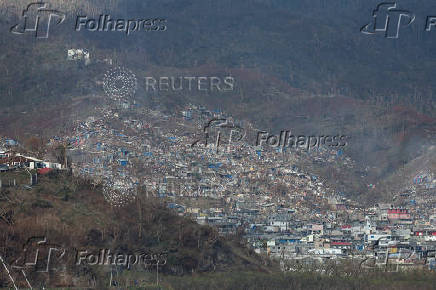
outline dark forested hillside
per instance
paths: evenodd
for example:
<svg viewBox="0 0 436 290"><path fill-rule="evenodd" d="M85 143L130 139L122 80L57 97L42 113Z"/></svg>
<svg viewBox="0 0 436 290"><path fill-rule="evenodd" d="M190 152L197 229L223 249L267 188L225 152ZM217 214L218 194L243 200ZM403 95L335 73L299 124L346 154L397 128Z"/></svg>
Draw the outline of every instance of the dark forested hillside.
<svg viewBox="0 0 436 290"><path fill-rule="evenodd" d="M212 108L218 107L231 113L236 117L251 119L258 127L274 130L292 129L305 134L338 132L352 137L350 144L345 150L364 168L376 167L370 174L374 180L388 176L408 162L424 153L426 147L433 142L436 111L434 92L436 82L434 50L436 31L425 31L427 15L436 14L436 4L432 2L400 1L398 7L415 15L415 22L401 29L398 39L385 38L383 34L367 35L360 32L361 27L372 21L372 13L379 3L375 1L288 1L282 0L200 1L184 0L148 1L133 0L129 1L63 1L52 3L52 7L65 12L67 20L61 25L52 27L49 39L36 39L31 35L10 34L9 29L19 21L19 17L28 3L24 1L5 1L1 3L0 38L0 128L5 132L18 136L25 134L21 122L39 121L44 113L44 128L65 124L54 119L66 117L67 112L59 113L75 97L103 94L99 83L108 67L101 60L111 58L117 64L132 70L138 77L137 101L172 111L176 106L189 102L200 103ZM147 94L144 90L144 76L174 75L182 73L186 75L204 74L208 75L231 74L236 77L236 88L233 93L219 94L194 92ZM97 18L102 14L109 14L114 18L137 18L158 17L166 19L167 30L159 33L141 32L134 33L74 31L76 16L81 15ZM87 66L66 61L66 50L73 48L85 48L90 51L91 64ZM52 124L47 119L48 110L54 118ZM25 110L31 117L20 115Z"/></svg>

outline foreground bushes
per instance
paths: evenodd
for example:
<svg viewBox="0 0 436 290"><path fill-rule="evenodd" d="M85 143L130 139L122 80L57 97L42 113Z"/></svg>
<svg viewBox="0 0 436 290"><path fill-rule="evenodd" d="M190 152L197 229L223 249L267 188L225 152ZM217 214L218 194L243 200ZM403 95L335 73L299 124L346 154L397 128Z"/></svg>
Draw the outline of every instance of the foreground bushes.
<svg viewBox="0 0 436 290"><path fill-rule="evenodd" d="M329 276L323 275L313 272L279 273L269 273L241 272L220 273L192 276L186 276L178 278L172 277L165 277L164 280L169 284L167 288L178 289L215 289L219 290L228 289L289 289L297 290L302 289L342 289L346 290L353 289L393 289L397 290L408 289L436 289L436 273L425 271L413 271L409 272L389 273L380 272L366 273L355 277Z"/></svg>

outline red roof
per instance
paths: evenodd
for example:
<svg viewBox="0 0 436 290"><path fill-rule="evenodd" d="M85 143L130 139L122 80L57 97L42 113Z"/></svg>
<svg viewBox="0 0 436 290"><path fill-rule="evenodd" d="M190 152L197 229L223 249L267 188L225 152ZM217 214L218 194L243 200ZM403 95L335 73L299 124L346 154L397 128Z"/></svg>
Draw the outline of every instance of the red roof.
<svg viewBox="0 0 436 290"><path fill-rule="evenodd" d="M54 169L48 168L42 168L37 170L38 174L42 174L43 175L48 173Z"/></svg>
<svg viewBox="0 0 436 290"><path fill-rule="evenodd" d="M388 212L388 214L392 214L399 213L397 214L402 213L408 213L408 209L389 209Z"/></svg>
<svg viewBox="0 0 436 290"><path fill-rule="evenodd" d="M350 242L332 242L331 245L341 245L350 246L353 244Z"/></svg>

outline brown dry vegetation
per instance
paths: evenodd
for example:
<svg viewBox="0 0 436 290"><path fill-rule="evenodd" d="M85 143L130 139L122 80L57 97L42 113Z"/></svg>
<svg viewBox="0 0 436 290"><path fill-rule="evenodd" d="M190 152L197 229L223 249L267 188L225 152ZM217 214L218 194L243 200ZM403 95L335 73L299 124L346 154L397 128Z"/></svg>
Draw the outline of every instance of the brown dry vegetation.
<svg viewBox="0 0 436 290"><path fill-rule="evenodd" d="M40 182L29 191L20 187L4 187L1 192L0 208L9 210L9 214L0 219L0 253L10 266L22 254L23 246L30 237L46 237L49 243L58 245L67 250L66 271L61 275L50 273L43 275L31 271L27 274L33 282L41 283L46 279L51 280L50 285L65 286L77 286L74 279L103 281L103 271L86 265L76 266L74 249L85 249L97 252L102 248L131 253L138 251L168 254L168 264L161 269L162 273L174 275L211 271L251 269L257 271L268 271L261 258L238 243L220 238L215 230L209 227L200 226L189 220L180 217L171 212L159 200L144 197L141 193L135 202L124 208L119 209L111 208L104 199L99 186L94 186L88 181L74 178L67 173L53 172L45 176L40 176ZM10 285L6 274L3 270L0 276L0 287ZM25 287L25 280L18 275L18 284ZM133 269L138 272L145 269ZM6 178L4 173L1 178ZM71 279L65 279L66 275Z"/></svg>

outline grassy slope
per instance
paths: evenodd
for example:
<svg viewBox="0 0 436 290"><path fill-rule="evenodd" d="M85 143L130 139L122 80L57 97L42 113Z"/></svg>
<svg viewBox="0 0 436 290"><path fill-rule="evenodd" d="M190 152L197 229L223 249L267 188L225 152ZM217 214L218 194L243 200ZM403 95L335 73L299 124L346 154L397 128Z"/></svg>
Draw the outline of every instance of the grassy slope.
<svg viewBox="0 0 436 290"><path fill-rule="evenodd" d="M129 253L138 250L157 253L168 252L168 264L162 268L161 272L170 275L180 275L207 271L239 271L248 269L265 272L275 269L264 266L262 259L251 251L241 247L239 243L225 240L219 237L213 228L198 225L192 221L179 217L167 209L157 200L144 198L141 194L136 203L121 209L113 209L105 201L99 189L62 173L39 177L41 182L30 191L19 187L13 188L4 188L1 193L0 208L10 211L5 219L0 220L1 237L0 242L1 254L9 264L21 255L22 247L29 237L46 236L50 242L60 245L68 250L66 277L62 278L54 272L49 275L52 285L73 286L76 280L85 281L93 277L98 281L106 281L107 274L99 268L87 266L74 266L76 256L69 254L71 249L88 249L97 251L103 248ZM45 277L33 272L27 274L32 281L40 281ZM8 285L7 276L2 272L0 276L0 285ZM132 271L123 271L124 275L133 275L142 269L136 268ZM0 177L5 181L13 176L3 173Z"/></svg>

